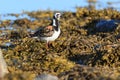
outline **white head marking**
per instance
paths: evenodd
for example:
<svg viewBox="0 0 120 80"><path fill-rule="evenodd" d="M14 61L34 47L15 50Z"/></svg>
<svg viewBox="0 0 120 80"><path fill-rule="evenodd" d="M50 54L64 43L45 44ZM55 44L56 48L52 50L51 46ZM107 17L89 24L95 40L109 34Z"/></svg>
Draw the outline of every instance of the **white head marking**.
<svg viewBox="0 0 120 80"><path fill-rule="evenodd" d="M53 21L53 26L56 26L56 23L54 22L56 22L54 18Z"/></svg>
<svg viewBox="0 0 120 80"><path fill-rule="evenodd" d="M55 13L55 15L54 15L56 19L58 19L59 21L61 14L62 13Z"/></svg>

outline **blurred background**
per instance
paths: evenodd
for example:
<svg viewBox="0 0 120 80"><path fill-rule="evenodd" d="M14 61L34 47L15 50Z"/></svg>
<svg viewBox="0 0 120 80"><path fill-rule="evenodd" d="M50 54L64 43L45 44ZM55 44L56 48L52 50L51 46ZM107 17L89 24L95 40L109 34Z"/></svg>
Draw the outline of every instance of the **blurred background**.
<svg viewBox="0 0 120 80"><path fill-rule="evenodd" d="M75 7L89 7L89 8L93 7L97 9L109 8L113 8L119 10L120 10L119 6L120 0L55 0L57 1L53 0L1 0L0 5L0 14L13 13L20 13L24 11L29 11L44 10L55 10L70 11L75 11Z"/></svg>

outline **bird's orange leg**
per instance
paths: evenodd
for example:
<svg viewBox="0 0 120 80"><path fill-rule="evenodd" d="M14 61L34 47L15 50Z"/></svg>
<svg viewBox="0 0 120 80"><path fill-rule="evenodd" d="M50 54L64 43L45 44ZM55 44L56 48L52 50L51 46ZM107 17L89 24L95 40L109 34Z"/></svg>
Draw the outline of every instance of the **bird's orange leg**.
<svg viewBox="0 0 120 80"><path fill-rule="evenodd" d="M46 45L47 50L49 48L51 48L49 47L53 44L51 42L47 42Z"/></svg>
<svg viewBox="0 0 120 80"><path fill-rule="evenodd" d="M49 46L48 41L46 44L46 47L48 50Z"/></svg>

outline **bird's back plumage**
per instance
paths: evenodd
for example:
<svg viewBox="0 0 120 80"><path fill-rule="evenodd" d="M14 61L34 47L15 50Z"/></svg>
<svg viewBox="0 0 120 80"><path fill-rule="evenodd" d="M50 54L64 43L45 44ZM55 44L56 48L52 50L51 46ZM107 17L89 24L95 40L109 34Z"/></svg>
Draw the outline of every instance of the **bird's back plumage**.
<svg viewBox="0 0 120 80"><path fill-rule="evenodd" d="M45 27L41 27L36 30L34 34L34 36L45 37L49 37L53 35L54 31L53 27L51 26L47 26ZM52 28L49 28L50 27Z"/></svg>

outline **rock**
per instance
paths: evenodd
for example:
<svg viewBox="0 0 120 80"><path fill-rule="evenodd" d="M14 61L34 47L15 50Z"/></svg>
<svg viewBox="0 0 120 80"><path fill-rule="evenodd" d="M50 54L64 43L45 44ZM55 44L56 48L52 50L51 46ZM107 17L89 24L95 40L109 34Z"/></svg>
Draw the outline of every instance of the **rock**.
<svg viewBox="0 0 120 80"><path fill-rule="evenodd" d="M38 75L34 80L58 80L58 77L48 74L40 74L42 75Z"/></svg>
<svg viewBox="0 0 120 80"><path fill-rule="evenodd" d="M6 73L8 73L7 65L3 57L1 49L0 50L0 78L3 78Z"/></svg>
<svg viewBox="0 0 120 80"><path fill-rule="evenodd" d="M115 30L117 26L117 22L114 20L101 20L96 24L95 29L96 27L96 31L101 32L105 32L114 31Z"/></svg>

